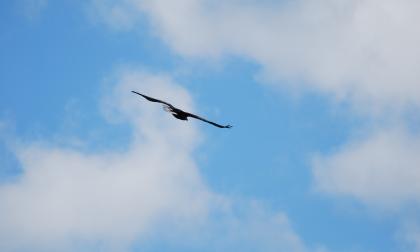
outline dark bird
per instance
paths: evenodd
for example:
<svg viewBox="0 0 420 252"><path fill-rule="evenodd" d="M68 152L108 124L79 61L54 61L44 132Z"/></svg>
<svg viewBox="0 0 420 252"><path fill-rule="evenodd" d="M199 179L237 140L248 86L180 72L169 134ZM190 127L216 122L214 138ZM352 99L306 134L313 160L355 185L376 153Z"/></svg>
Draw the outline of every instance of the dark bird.
<svg viewBox="0 0 420 252"><path fill-rule="evenodd" d="M229 125L221 125L207 120L201 117L182 110L177 108L170 104L164 101L153 98L142 94L135 91L132 91L132 92L141 96L148 100L148 101L160 103L164 104L164 110L171 113L175 118L182 120L188 120L188 116L208 123L220 128L230 128L233 126Z"/></svg>

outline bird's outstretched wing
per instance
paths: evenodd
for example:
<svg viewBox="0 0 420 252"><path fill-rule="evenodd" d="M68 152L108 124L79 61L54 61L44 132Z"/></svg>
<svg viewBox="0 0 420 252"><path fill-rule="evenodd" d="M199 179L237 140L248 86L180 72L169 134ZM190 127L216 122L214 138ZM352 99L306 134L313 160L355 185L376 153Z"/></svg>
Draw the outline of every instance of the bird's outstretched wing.
<svg viewBox="0 0 420 252"><path fill-rule="evenodd" d="M152 102L155 102L164 104L172 108L175 108L172 105L164 101L150 97L142 94L135 91L131 91L131 92L139 95Z"/></svg>
<svg viewBox="0 0 420 252"><path fill-rule="evenodd" d="M166 108L170 110L169 111L178 115L182 115L187 117L191 117L208 123L220 128L230 128L233 126L229 125L221 125L207 120L199 116L186 112L176 108L172 105L164 101L147 96L142 94L135 91L131 91L134 93L141 96L150 101L153 102L161 103L167 106Z"/></svg>
<svg viewBox="0 0 420 252"><path fill-rule="evenodd" d="M187 116L203 121L213 125L220 128L230 128L233 126L229 125L222 125L215 123L211 121L209 121L199 116L186 112L187 114Z"/></svg>

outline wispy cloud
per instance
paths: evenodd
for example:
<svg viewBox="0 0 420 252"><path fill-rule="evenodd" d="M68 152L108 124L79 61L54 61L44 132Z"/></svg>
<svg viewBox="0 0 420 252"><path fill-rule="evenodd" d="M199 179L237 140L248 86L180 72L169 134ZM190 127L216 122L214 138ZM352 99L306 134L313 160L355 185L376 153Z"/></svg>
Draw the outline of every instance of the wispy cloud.
<svg viewBox="0 0 420 252"><path fill-rule="evenodd" d="M403 244L406 250L404 251L411 251L416 252L420 251L420 224L419 219L415 217L411 217L404 220L397 235L397 237Z"/></svg>
<svg viewBox="0 0 420 252"><path fill-rule="evenodd" d="M48 0L21 0L16 2L18 3L20 8L22 9L25 16L29 19L34 19L38 17L47 6L48 4Z"/></svg>
<svg viewBox="0 0 420 252"><path fill-rule="evenodd" d="M329 155L319 156L314 159L314 175L317 188L321 191L335 195L348 196L358 199L370 206L390 208L399 208L410 202L415 202L419 203L420 195L420 186L418 182L420 178L420 138L406 130L392 128L394 129L380 130L365 138L357 140L347 144L336 152Z"/></svg>
<svg viewBox="0 0 420 252"><path fill-rule="evenodd" d="M87 7L87 11L92 21L96 21L103 22L110 27L116 30L131 30L139 19L139 15L135 7L134 9L131 1L126 1L92 0Z"/></svg>

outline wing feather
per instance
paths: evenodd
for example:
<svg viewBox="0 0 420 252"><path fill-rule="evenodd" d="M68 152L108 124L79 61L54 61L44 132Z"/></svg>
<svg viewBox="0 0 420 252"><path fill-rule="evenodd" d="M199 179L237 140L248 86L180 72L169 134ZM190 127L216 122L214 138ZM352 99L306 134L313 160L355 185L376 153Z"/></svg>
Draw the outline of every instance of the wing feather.
<svg viewBox="0 0 420 252"><path fill-rule="evenodd" d="M220 128L230 128L233 126L229 125L221 125L216 123L203 118L197 115L190 113L186 112L187 114L187 116L203 121L213 125Z"/></svg>
<svg viewBox="0 0 420 252"><path fill-rule="evenodd" d="M164 101L154 98L147 96L143 94L139 93L135 91L133 91L131 92L141 96L150 101L153 102L161 103L169 106L172 108L175 108L172 105Z"/></svg>

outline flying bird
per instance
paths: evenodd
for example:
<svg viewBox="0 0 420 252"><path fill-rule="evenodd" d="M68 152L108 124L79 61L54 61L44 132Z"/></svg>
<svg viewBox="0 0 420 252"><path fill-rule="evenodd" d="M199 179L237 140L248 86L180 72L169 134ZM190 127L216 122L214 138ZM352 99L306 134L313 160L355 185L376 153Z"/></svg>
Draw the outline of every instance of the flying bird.
<svg viewBox="0 0 420 252"><path fill-rule="evenodd" d="M182 110L175 107L169 103L168 103L164 101L153 98L137 92L135 91L131 91L134 93L143 97L149 101L154 102L160 103L164 104L164 110L171 113L175 118L182 120L188 120L188 116L208 123L220 128L230 128L233 126L229 125L221 125L205 119L201 117Z"/></svg>

